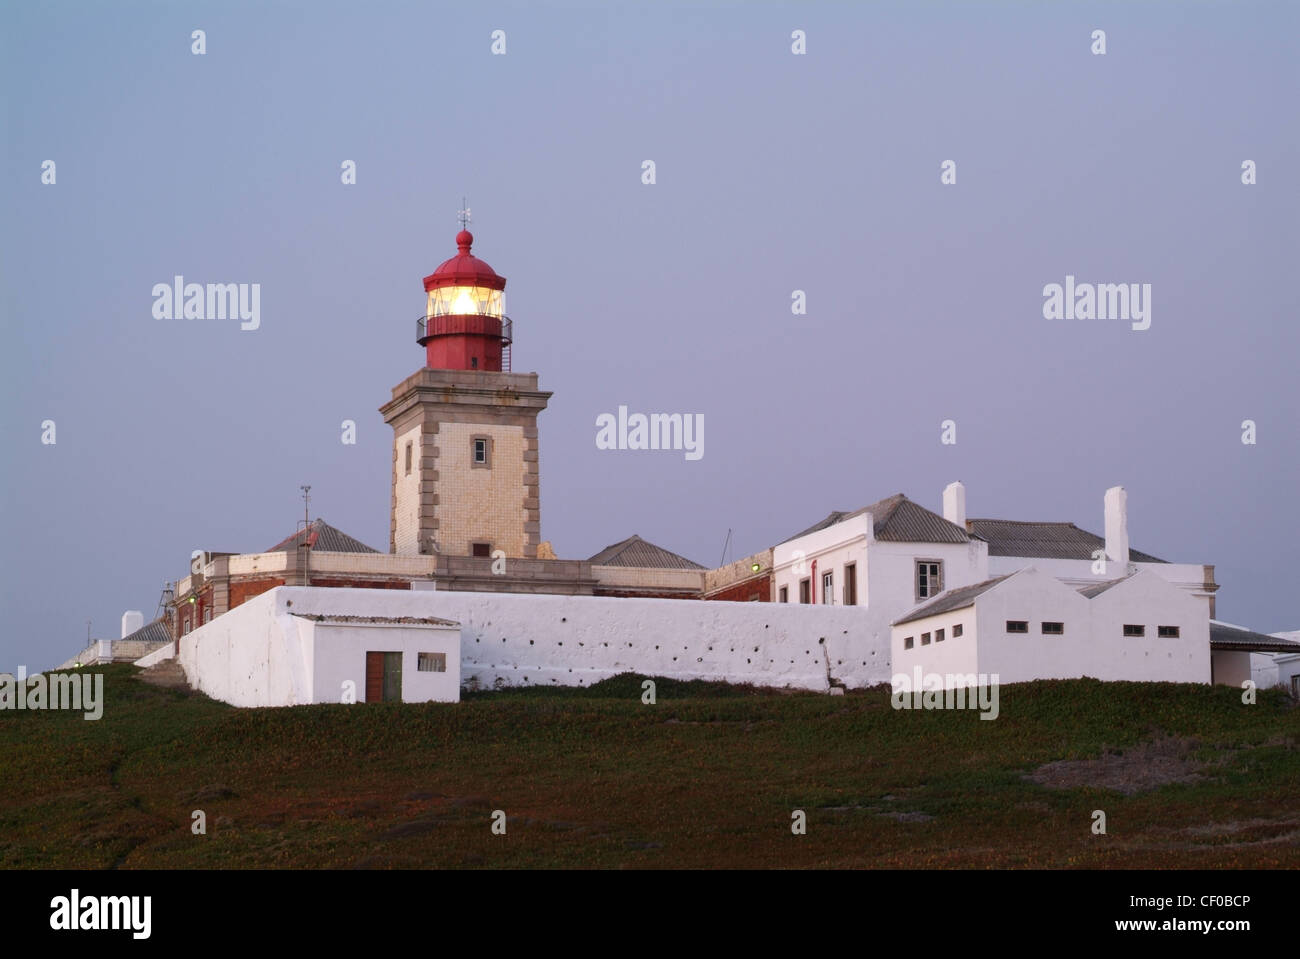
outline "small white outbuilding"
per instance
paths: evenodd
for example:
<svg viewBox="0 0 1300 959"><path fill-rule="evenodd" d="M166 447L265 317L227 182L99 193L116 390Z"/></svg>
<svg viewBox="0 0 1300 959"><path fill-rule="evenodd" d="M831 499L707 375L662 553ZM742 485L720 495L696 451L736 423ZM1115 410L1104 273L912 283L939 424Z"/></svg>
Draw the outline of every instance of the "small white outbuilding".
<svg viewBox="0 0 1300 959"><path fill-rule="evenodd" d="M240 707L332 703L460 701L461 632L459 624L445 619L403 613L421 595L377 589L328 589L304 587L278 587L253 598L180 638L179 660L192 686L212 697Z"/></svg>
<svg viewBox="0 0 1300 959"><path fill-rule="evenodd" d="M1089 677L1107 681L1211 682L1211 654L1208 610L1204 602L1148 570L1077 589L1031 566L975 585L950 591L918 607L892 624L891 663L895 675L911 676L918 667L923 674L996 676L1001 684L1038 680Z"/></svg>

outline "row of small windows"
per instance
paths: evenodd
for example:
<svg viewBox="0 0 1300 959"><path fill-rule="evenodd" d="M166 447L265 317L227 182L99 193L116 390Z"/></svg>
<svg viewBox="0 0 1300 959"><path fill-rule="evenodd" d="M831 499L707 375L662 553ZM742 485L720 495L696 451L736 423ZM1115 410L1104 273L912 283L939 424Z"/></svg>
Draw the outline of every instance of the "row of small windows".
<svg viewBox="0 0 1300 959"><path fill-rule="evenodd" d="M841 605L857 605L856 574L856 563L849 563L843 569L844 579ZM819 604L834 605L835 587L834 570L823 571L820 577L821 589ZM804 578L799 583L799 603L809 605L812 601L812 578ZM781 586L778 591L778 602L789 603L789 587Z"/></svg>
<svg viewBox="0 0 1300 959"><path fill-rule="evenodd" d="M1064 636L1064 623L1056 621L1042 621L1040 625L1042 635ZM945 637L945 629L939 629L919 634L921 646L944 641ZM1009 620L1006 623L1006 632L1010 634L1027 634L1029 630L1029 621ZM1140 638L1146 636L1144 624L1124 624L1123 629L1123 636L1133 638ZM1180 626L1157 626L1157 634L1159 638L1180 638ZM963 624L954 624L951 629L953 638L960 637L963 632ZM915 637L905 637L903 641L903 649L913 649L915 645Z"/></svg>
<svg viewBox="0 0 1300 959"><path fill-rule="evenodd" d="M1006 632L1010 634L1025 634L1029 632L1029 621L1007 620L1006 625ZM1046 635L1064 635L1064 624L1060 622L1042 621L1041 626L1041 634ZM1124 637L1139 638L1146 635L1145 626L1138 624L1124 624L1123 629ZM1157 627L1157 635L1161 638L1180 638L1180 627L1162 625Z"/></svg>
<svg viewBox="0 0 1300 959"><path fill-rule="evenodd" d="M916 560L915 565L915 596L918 601L934 597L943 592L943 562L935 560ZM842 605L857 605L856 586L856 563L845 564L842 601ZM821 573L820 604L834 605L835 592L834 570ZM805 578L799 581L799 602L805 605L812 602L812 578ZM789 588L783 585L778 591L778 602L789 602Z"/></svg>
<svg viewBox="0 0 1300 959"><path fill-rule="evenodd" d="M941 628L933 631L920 634L920 642L922 646L929 645L933 642L936 643L945 641L945 629ZM963 636L963 624L959 623L951 626L951 637L956 638ZM903 642L904 649L913 649L915 637L906 637Z"/></svg>

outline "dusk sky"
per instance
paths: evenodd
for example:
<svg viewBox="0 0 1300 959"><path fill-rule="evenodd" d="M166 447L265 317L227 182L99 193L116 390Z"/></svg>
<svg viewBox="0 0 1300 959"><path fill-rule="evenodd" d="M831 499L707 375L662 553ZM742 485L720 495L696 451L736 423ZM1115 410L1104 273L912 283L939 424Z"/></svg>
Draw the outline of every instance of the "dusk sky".
<svg viewBox="0 0 1300 959"><path fill-rule="evenodd" d="M0 17L3 100L3 513L1 671L51 668L95 638L116 638L124 609L153 618L163 582L186 576L191 550L259 552L295 531L311 483L311 513L380 550L388 550L392 432L376 410L424 360L413 326L425 303L421 279L456 251L457 211L467 196L476 253L506 277L515 371L536 371L553 397L540 418L542 535L562 558L584 558L634 533L710 567L740 557L785 539L836 509L854 509L899 491L935 511L946 483L964 481L970 517L1070 521L1100 535L1105 488L1126 486L1132 547L1171 561L1216 565L1219 618L1267 632L1300 628L1300 598L1286 583L1300 566L1300 401L1296 386L1300 167L1300 5L1289 3L538 4L9 2ZM179 275L193 283L260 283L260 327L242 331L238 319L154 319L152 288ZM702 414L705 452L598 450L595 419L624 405L632 412ZM1044 319L1044 288L1072 276L1080 283L1151 284L1150 329L1115 319ZM940 444L943 420L955 420L957 443ZM807 315L791 313L794 290L806 292ZM806 31L806 54L792 53L792 31ZM357 422L355 445L340 442L346 419ZM1105 30L1106 55L1091 53L1096 29ZM192 53L192 31L205 31L206 53ZM956 162L956 184L940 183L946 160ZM1243 420L1256 422L1256 443L1243 444Z"/></svg>

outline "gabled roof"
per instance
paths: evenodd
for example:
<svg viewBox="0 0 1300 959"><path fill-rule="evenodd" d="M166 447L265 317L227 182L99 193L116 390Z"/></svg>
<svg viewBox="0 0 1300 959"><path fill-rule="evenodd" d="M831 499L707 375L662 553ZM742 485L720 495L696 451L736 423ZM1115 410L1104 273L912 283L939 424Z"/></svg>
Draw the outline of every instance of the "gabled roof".
<svg viewBox="0 0 1300 959"><path fill-rule="evenodd" d="M1072 523L1058 522L1030 522L990 519L967 519L967 530L988 542L990 556L1092 560L1094 551L1105 547L1104 538L1079 528ZM1162 563L1166 561L1130 548L1130 561L1141 563Z"/></svg>
<svg viewBox="0 0 1300 959"><path fill-rule="evenodd" d="M1016 573L1010 573L977 584L950 590L916 608L902 618L895 621L892 625L899 625L973 605L977 597Z"/></svg>
<svg viewBox="0 0 1300 959"><path fill-rule="evenodd" d="M1090 599L1095 597L1124 581L1128 578L1127 576L1109 580L1103 581L1078 588L1078 592Z"/></svg>
<svg viewBox="0 0 1300 959"><path fill-rule="evenodd" d="M943 543L966 543L972 538L966 530L906 498L904 494L899 493L854 511L834 511L818 523L788 538L785 542L805 536L866 513L871 513L875 538L881 541Z"/></svg>
<svg viewBox="0 0 1300 959"><path fill-rule="evenodd" d="M1300 642L1285 639L1256 632L1243 627L1211 619L1210 624L1210 643L1212 649L1265 652L1300 653Z"/></svg>
<svg viewBox="0 0 1300 959"><path fill-rule="evenodd" d="M634 534L625 540L607 547L588 559L591 565L691 570L704 569L705 567L670 551L649 542Z"/></svg>
<svg viewBox="0 0 1300 959"><path fill-rule="evenodd" d="M159 618L143 626L124 637L120 641L135 641L159 644L163 644L171 641L171 637L166 624L164 616Z"/></svg>
<svg viewBox="0 0 1300 959"><path fill-rule="evenodd" d="M377 553L378 551L333 527L318 518L305 530L300 530L264 552L284 552L300 547L306 534L308 547L321 552L364 553Z"/></svg>

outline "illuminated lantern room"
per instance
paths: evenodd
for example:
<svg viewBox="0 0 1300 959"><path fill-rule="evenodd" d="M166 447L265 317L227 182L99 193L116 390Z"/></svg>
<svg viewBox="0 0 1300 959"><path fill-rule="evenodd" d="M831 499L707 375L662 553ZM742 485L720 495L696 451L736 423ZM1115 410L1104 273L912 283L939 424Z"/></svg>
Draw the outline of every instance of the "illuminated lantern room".
<svg viewBox="0 0 1300 959"><path fill-rule="evenodd" d="M506 278L499 275L484 261L470 254L474 236L463 228L456 236L458 252L423 280L427 298L425 314L417 320L417 341L426 348L427 366L434 369L469 370L509 372L512 323L505 313L504 294Z"/></svg>

